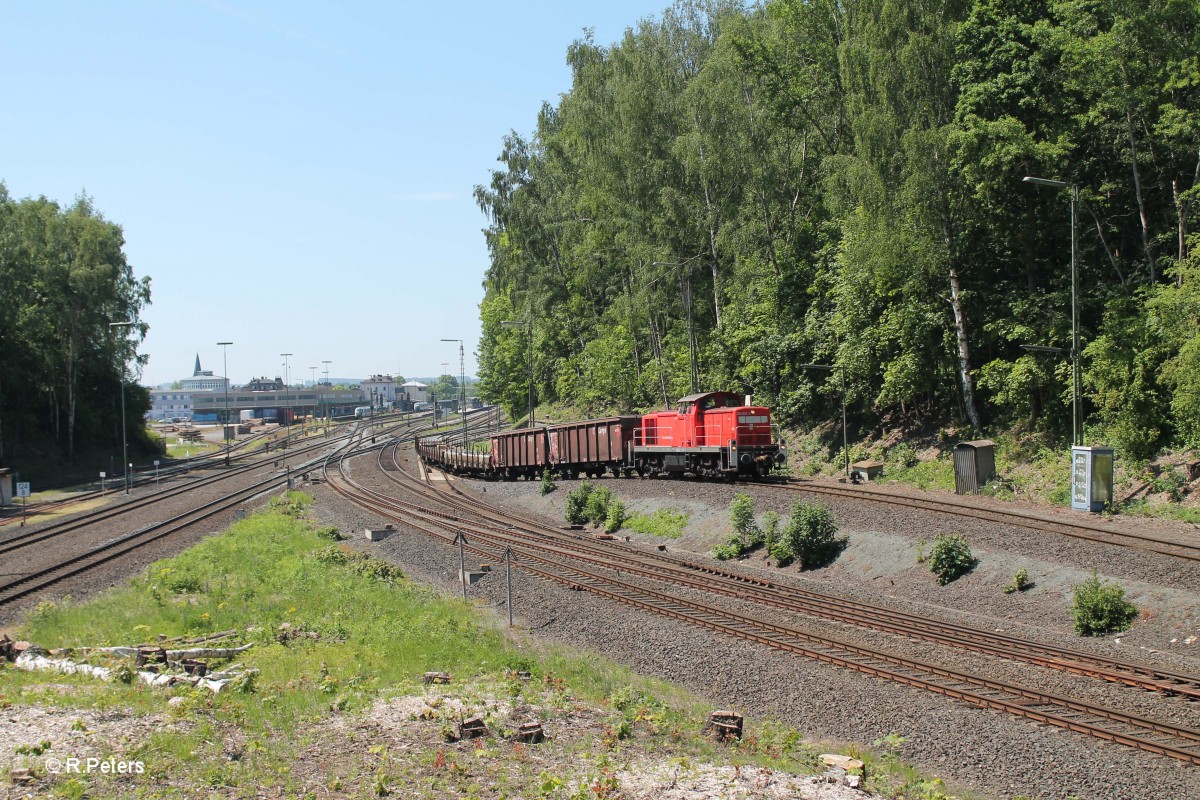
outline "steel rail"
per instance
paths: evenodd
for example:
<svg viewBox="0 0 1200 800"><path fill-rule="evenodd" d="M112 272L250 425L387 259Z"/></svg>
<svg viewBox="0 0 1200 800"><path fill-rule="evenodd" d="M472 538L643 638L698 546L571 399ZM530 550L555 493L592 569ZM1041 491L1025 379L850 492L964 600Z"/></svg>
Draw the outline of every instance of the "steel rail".
<svg viewBox="0 0 1200 800"><path fill-rule="evenodd" d="M702 573L717 578L705 589L724 595L788 611L816 616L858 626L1060 670L1145 690L1200 700L1200 676L1170 671L1135 662L1095 655L1054 645L1038 643L969 626L940 622L921 616L797 587L784 585L716 566L662 553L652 554L618 542L607 542L602 546L582 545L611 556L614 550L625 552L661 573L665 562L671 562L676 570ZM464 493L448 481L445 490L429 485L429 489L445 498L469 506L478 514L489 515L496 521L510 525L515 522L530 534L562 536L561 532L525 517L498 509ZM396 462L394 449L392 455L394 468L386 471L392 480L397 480L392 473L409 474Z"/></svg>
<svg viewBox="0 0 1200 800"><path fill-rule="evenodd" d="M67 578L72 577L195 524L239 504L245 500L287 482L292 476L285 473L255 483L168 519L120 536L44 568L18 577L0 586L0 606L45 589ZM353 447L355 438L361 438L365 433L365 428L350 432L342 449ZM318 467L318 461L308 463L309 468Z"/></svg>
<svg viewBox="0 0 1200 800"><path fill-rule="evenodd" d="M762 621L580 568L578 554L566 549L557 557L570 560L565 564L540 551L554 548L511 535L475 530L476 543L465 545L472 552L491 559L505 545L516 544L528 570L557 582L726 634L963 700L979 707L999 709L1031 719L1200 765L1200 750L1189 742L1200 742L1200 732L992 680L810 634ZM411 512L396 514L393 499L358 484L344 475L338 480L329 480L329 485L358 505L414 527L449 543L452 536L429 529L431 525L449 529L463 523L445 512L421 512L429 518L415 521ZM1188 740L1189 744L1165 743L1149 737L1159 735ZM496 548L490 551L478 545L479 537ZM1114 723L1133 728L1133 732L1111 729ZM1100 721L1080 720L1079 715L1091 715ZM543 564L542 569L529 565L529 560Z"/></svg>
<svg viewBox="0 0 1200 800"><path fill-rule="evenodd" d="M782 481L755 482L755 485L768 485L795 492L807 492L881 503L971 518L1039 531L1064 535L1075 538L1194 561L1200 561L1200 545L1125 531L1113 530L1090 524L1054 519L1016 510L1006 511L984 508L947 499L928 500L861 488L854 489L793 479ZM1114 538L1131 540L1129 542L1113 541Z"/></svg>

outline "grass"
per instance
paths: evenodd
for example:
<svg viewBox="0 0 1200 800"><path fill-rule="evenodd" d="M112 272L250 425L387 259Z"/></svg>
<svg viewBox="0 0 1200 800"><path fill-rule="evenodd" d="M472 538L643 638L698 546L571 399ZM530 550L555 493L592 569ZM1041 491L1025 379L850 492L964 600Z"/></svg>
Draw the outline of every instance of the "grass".
<svg viewBox="0 0 1200 800"><path fill-rule="evenodd" d="M1185 506L1174 503L1160 503L1152 504L1143 498L1139 498L1119 505L1116 510L1119 514L1139 515L1191 523L1200 526L1200 508Z"/></svg>
<svg viewBox="0 0 1200 800"><path fill-rule="evenodd" d="M166 445L166 457L174 459L184 459L190 457L197 457L201 455L217 451L222 448L218 445L206 442L186 442Z"/></svg>
<svg viewBox="0 0 1200 800"><path fill-rule="evenodd" d="M347 733L356 754L328 761L327 787L346 786L345 796L361 797L423 789L422 796L467 797L541 796L565 798L609 779L629 752L679 762L754 765L800 773L815 771L818 751L793 728L773 722L754 723L746 740L722 748L697 734L711 707L679 687L640 676L603 658L509 637L467 606L380 568L383 563L321 538L304 518L311 499L291 492L271 506L177 556L151 565L144 574L87 602L42 603L16 634L47 647L117 645L236 627L253 646L238 661L258 670L256 690L244 693L229 688L216 695L184 686L166 690L79 677L20 672L0 665L0 707L37 705L91 712L110 711L162 717L147 740L108 744L119 758L145 761L147 774L133 781L93 774L42 785L59 797L134 798L271 795L301 797L314 786L296 765L307 747L332 738L328 724L336 716L366 710L380 700L422 693L419 676L430 670L451 672L455 683L443 689L461 698L502 695L572 720L591 702L602 726L597 737L549 744L532 760L498 737L458 751L432 742L420 752L398 752ZM872 777L872 786L916 798L942 796L918 793L907 769L897 762ZM687 515L669 511L645 517L655 530L680 530ZM276 641L282 623L320 634L320 640ZM525 685L512 678L514 669L531 670L535 680Z"/></svg>
<svg viewBox="0 0 1200 800"><path fill-rule="evenodd" d="M882 481L886 483L899 483L913 485L922 489L930 489L954 492L955 487L954 470L952 459L940 457L932 460L918 461L910 466L892 463L887 464L883 473Z"/></svg>
<svg viewBox="0 0 1200 800"><path fill-rule="evenodd" d="M622 527L636 532L663 538L680 538L689 518L687 512L681 510L669 508L660 508L651 514L634 514L626 519Z"/></svg>

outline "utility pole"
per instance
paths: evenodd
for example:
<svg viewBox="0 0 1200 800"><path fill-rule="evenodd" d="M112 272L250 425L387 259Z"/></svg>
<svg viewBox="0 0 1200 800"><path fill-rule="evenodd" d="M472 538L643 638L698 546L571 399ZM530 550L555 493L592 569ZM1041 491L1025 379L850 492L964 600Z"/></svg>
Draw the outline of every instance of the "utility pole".
<svg viewBox="0 0 1200 800"><path fill-rule="evenodd" d="M120 400L122 431L122 444L124 477L123 477L125 495L130 493L130 474L127 450L127 438L125 404L125 390L124 386L126 374L126 365L123 352L122 354L120 380ZM110 328L128 327L133 325L134 321L124 321L120 322L109 323Z"/></svg>
<svg viewBox="0 0 1200 800"><path fill-rule="evenodd" d="M226 445L225 462L227 468L230 464L230 460L231 438L229 429L230 423L230 413L229 396L230 380L228 375L227 360L227 346L232 345L234 342L217 342L218 346L222 346L223 352L223 367L225 387L225 420L223 433Z"/></svg>
<svg viewBox="0 0 1200 800"><path fill-rule="evenodd" d="M285 402L286 413L284 421L287 422L287 428L285 432L285 447L290 446L290 434L291 422L290 418L291 413L290 398L290 391L288 365L288 358L292 356L292 353L284 353L280 356L285 358L284 364Z"/></svg>
<svg viewBox="0 0 1200 800"><path fill-rule="evenodd" d="M464 601L467 601L467 576L465 570L465 545L467 542L462 531L456 531L456 536L452 543L458 544L460 552L460 575Z"/></svg>
<svg viewBox="0 0 1200 800"><path fill-rule="evenodd" d="M468 436L466 414L465 360L464 345L464 341L460 339L444 338L440 341L447 342L455 342L459 343L460 365L459 392L459 411L462 423L463 443L465 448L468 443Z"/></svg>

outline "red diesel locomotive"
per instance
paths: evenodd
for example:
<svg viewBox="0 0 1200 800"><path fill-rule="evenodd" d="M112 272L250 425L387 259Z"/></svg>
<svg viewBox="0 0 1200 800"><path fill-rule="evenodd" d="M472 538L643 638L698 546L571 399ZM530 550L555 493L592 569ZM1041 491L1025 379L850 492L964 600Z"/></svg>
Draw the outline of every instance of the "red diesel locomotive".
<svg viewBox="0 0 1200 800"><path fill-rule="evenodd" d="M784 463L785 457L772 426L769 408L750 405L750 398L727 392L709 392L682 397L677 411L664 411L643 415L641 429L635 433L631 454L633 465L641 474L686 473L707 477L738 475L765 475L774 465Z"/></svg>
<svg viewBox="0 0 1200 800"><path fill-rule="evenodd" d="M727 392L708 392L681 398L677 410L583 421L492 435L490 453L471 453L434 439L418 440L417 447L421 460L457 473L506 478L538 478L546 468L558 476L571 478L586 474L597 478L609 470L615 475L688 475L713 478L764 475L787 458L767 407L749 405L750 398Z"/></svg>

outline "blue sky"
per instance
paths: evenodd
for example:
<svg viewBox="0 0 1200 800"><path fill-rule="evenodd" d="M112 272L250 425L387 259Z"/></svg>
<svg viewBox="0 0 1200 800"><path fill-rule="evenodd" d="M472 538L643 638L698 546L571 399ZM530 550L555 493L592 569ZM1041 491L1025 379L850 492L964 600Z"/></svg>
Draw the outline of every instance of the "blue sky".
<svg viewBox="0 0 1200 800"><path fill-rule="evenodd" d="M439 338L465 338L467 373L474 373L486 250L472 188L487 181L507 130L530 134L540 106L570 88L565 49L588 28L606 45L668 5L666 0L489 3L269 2L90 0L86 2L7 3L1 13L0 86L9 112L0 128L0 178L14 197L44 195L65 204L85 190L105 217L124 226L127 256L137 275L152 277L152 304L143 316L152 328L140 352L150 355L142 382L151 385L190 375L197 351L205 368L222 373L220 341L229 341L229 375L236 381L282 374L282 353L288 352L292 380L307 379L328 358L332 377L396 371L410 377L458 371L458 347Z"/></svg>

